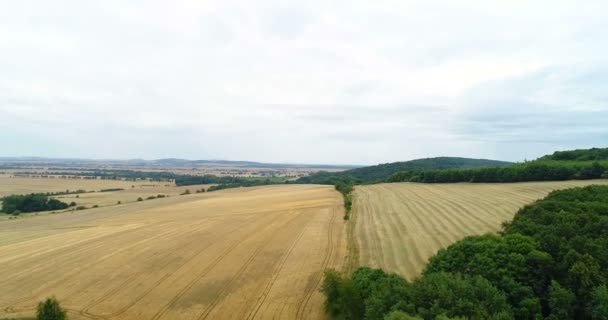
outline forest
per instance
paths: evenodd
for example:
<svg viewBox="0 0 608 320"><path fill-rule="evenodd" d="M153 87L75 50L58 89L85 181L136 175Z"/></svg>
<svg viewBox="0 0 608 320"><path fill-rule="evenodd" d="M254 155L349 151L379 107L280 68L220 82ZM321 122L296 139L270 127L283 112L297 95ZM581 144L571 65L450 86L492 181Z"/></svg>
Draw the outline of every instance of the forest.
<svg viewBox="0 0 608 320"><path fill-rule="evenodd" d="M399 276L368 268L360 268L347 276L331 270L325 274L323 289L326 299L326 310L333 317L339 319L584 319L608 319L608 185L553 191L549 196L521 209L510 223L505 223L502 233L468 237L438 252L430 259L425 272L411 283Z"/></svg>

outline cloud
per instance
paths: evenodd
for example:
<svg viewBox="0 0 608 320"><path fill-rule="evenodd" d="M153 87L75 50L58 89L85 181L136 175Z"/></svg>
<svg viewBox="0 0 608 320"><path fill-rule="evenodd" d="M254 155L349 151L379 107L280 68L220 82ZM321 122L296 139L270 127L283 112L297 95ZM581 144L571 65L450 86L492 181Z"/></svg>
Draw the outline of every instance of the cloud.
<svg viewBox="0 0 608 320"><path fill-rule="evenodd" d="M451 3L428 1L338 1L329 3L317 0L288 5L279 0L241 1L106 1L93 4L70 0L49 3L27 0L0 4L0 139L4 146L0 156L28 155L115 158L143 158L170 157L242 159L277 162L374 163L441 155L453 155L518 160L535 157L559 148L601 145L606 139L608 64L604 54L608 48L602 32L608 25L602 14L608 7L601 1L591 1L582 6L576 2L470 1Z"/></svg>

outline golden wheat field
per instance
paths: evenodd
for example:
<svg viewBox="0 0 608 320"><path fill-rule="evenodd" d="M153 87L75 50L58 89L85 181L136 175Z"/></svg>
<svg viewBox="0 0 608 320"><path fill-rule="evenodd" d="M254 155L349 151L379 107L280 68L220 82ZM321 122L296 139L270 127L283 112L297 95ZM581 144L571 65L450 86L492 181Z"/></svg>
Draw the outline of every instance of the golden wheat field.
<svg viewBox="0 0 608 320"><path fill-rule="evenodd" d="M399 274L411 280L422 272L428 260L438 250L466 236L499 231L503 222L511 220L520 207L544 197L552 190L595 184L608 184L608 180L588 181L538 182L503 184L472 184L468 183L450 184L423 184L405 183L383 184L355 187L353 210L354 227L349 236L354 246L351 250L351 262L355 265L375 267Z"/></svg>
<svg viewBox="0 0 608 320"><path fill-rule="evenodd" d="M0 279L0 317L33 316L37 302L50 295L56 295L72 319L323 319L323 297L319 290L323 269L341 267L346 247L341 196L329 186L299 185L286 185L236 189L166 198L100 208L5 221L0 222L0 265L5 276Z"/></svg>

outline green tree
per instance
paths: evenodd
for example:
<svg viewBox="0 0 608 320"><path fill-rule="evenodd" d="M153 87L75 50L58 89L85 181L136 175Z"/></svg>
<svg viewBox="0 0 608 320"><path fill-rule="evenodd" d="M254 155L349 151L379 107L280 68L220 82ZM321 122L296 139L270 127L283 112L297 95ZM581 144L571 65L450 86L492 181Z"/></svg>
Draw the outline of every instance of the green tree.
<svg viewBox="0 0 608 320"><path fill-rule="evenodd" d="M592 319L597 320L608 320L608 287L605 285L601 285L594 289L592 295L592 302L591 313Z"/></svg>
<svg viewBox="0 0 608 320"><path fill-rule="evenodd" d="M324 280L322 286L322 290L326 297L326 310L332 317L347 320L354 320L363 319L364 309L363 301L357 288L350 278L343 277L337 272L333 270L330 270L325 272Z"/></svg>
<svg viewBox="0 0 608 320"><path fill-rule="evenodd" d="M422 318L411 316L408 314L404 312L400 311L393 311L384 317L384 320L422 320Z"/></svg>
<svg viewBox="0 0 608 320"><path fill-rule="evenodd" d="M45 301L38 304L37 311L37 320L62 320L67 319L66 311L61 308L58 302L55 297L48 297Z"/></svg>
<svg viewBox="0 0 608 320"><path fill-rule="evenodd" d="M567 319L571 319L574 317L576 298L574 294L568 289L563 287L556 281L552 281L549 290L549 301L550 315L547 319L554 320Z"/></svg>

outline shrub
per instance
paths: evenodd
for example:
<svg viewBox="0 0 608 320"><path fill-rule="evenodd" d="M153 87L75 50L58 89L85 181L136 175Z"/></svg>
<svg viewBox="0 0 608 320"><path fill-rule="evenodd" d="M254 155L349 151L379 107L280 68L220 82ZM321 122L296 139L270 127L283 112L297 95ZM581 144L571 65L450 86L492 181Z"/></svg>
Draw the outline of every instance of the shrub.
<svg viewBox="0 0 608 320"><path fill-rule="evenodd" d="M76 206L77 205L76 202L72 201L73 202L70 202L69 206L72 207Z"/></svg>
<svg viewBox="0 0 608 320"><path fill-rule="evenodd" d="M137 200L138 201L143 201L143 198L142 197L138 197Z"/></svg>
<svg viewBox="0 0 608 320"><path fill-rule="evenodd" d="M66 311L62 309L55 297L51 297L42 302L39 303L37 309L37 320L62 320L67 319L66 315Z"/></svg>
<svg viewBox="0 0 608 320"><path fill-rule="evenodd" d="M77 209L75 210L84 210L88 208L85 206L79 206L75 208Z"/></svg>
<svg viewBox="0 0 608 320"><path fill-rule="evenodd" d="M92 208L96 208L100 207L96 204L97 205L93 205Z"/></svg>

